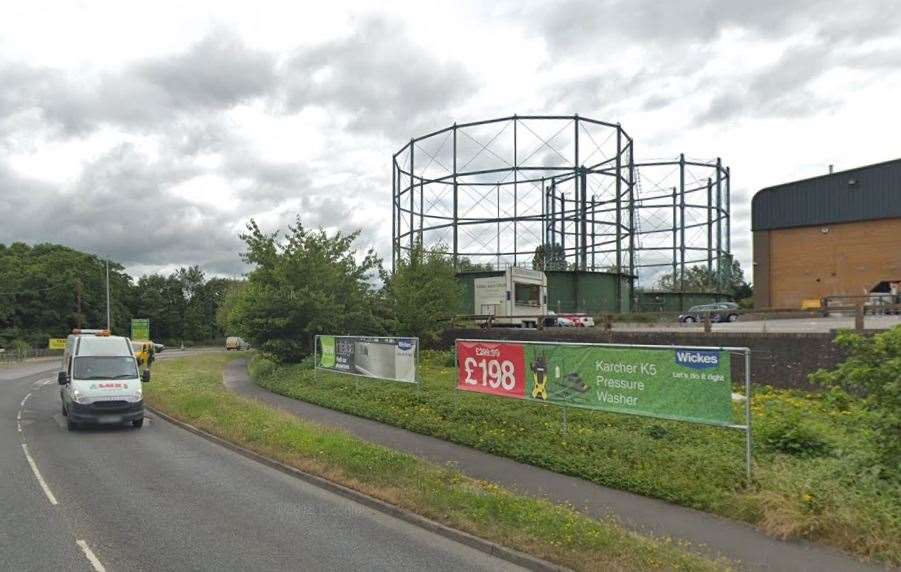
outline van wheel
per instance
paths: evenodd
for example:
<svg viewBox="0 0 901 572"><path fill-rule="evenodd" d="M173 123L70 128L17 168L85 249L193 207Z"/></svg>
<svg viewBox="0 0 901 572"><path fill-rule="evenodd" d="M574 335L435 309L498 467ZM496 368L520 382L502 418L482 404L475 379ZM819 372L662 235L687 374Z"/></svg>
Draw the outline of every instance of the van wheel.
<svg viewBox="0 0 901 572"><path fill-rule="evenodd" d="M736 322L738 319L738 315L736 314L730 314L728 317L728 321L731 322Z"/></svg>
<svg viewBox="0 0 901 572"><path fill-rule="evenodd" d="M132 423L132 427L136 429L138 429L142 428L144 423L144 419L142 417L141 419L133 420Z"/></svg>
<svg viewBox="0 0 901 572"><path fill-rule="evenodd" d="M79 424L75 422L69 417L67 415L67 420L66 422L68 431L74 431L78 429L79 429Z"/></svg>

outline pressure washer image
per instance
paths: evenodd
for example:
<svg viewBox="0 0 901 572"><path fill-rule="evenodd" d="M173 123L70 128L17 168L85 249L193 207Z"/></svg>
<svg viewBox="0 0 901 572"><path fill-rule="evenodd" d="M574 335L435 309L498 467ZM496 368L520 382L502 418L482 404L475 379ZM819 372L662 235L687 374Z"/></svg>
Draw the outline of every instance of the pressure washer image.
<svg viewBox="0 0 901 572"><path fill-rule="evenodd" d="M531 363L530 368L533 373L534 384L531 395L533 399L548 400L547 382L548 384L547 369L547 363L544 355L537 355L534 361Z"/></svg>

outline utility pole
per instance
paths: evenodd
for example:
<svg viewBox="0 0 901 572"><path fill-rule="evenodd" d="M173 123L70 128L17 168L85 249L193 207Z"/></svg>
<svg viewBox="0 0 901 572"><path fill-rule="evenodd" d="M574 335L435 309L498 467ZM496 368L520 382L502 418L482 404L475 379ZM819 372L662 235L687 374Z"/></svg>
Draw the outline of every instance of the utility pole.
<svg viewBox="0 0 901 572"><path fill-rule="evenodd" d="M109 270L109 262L107 259L106 264L106 303L107 325L107 331L111 331L110 303L110 293Z"/></svg>

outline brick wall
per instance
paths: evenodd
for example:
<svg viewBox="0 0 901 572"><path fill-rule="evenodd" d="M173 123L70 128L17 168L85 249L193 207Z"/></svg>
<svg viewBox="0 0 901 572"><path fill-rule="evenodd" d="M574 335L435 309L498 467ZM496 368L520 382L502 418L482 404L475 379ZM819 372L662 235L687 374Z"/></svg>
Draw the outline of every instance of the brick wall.
<svg viewBox="0 0 901 572"><path fill-rule="evenodd" d="M757 232L754 237L755 285L755 307L799 308L802 300L835 295L863 295L881 281L898 279L901 275L901 219L892 219L773 230L766 233Z"/></svg>
<svg viewBox="0 0 901 572"><path fill-rule="evenodd" d="M845 359L846 355L832 343L833 334L821 333L718 333L708 334L689 332L660 332L648 331L630 332L616 331L606 332L597 328L584 329L578 328L537 331L495 328L491 329L454 329L445 331L440 342L440 349L452 348L457 338L524 340L537 341L588 342L634 344L694 346L750 347L751 351L751 379L754 384L810 390L817 388L806 381L808 374L821 368L830 368ZM744 369L742 356L733 356L732 365L733 381L743 381Z"/></svg>

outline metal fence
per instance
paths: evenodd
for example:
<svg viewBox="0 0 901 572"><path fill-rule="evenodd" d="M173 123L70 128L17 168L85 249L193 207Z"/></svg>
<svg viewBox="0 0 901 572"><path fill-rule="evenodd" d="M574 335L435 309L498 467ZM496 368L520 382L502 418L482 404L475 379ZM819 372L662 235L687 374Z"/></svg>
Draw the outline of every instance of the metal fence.
<svg viewBox="0 0 901 572"><path fill-rule="evenodd" d="M45 348L17 347L11 347L0 350L0 364L6 364L22 362L27 360L48 357L62 356L62 350L52 350Z"/></svg>

